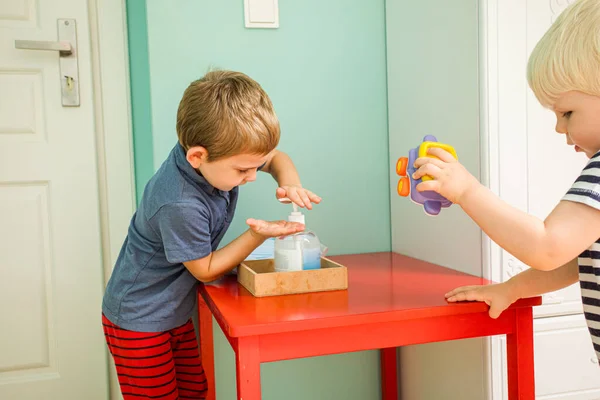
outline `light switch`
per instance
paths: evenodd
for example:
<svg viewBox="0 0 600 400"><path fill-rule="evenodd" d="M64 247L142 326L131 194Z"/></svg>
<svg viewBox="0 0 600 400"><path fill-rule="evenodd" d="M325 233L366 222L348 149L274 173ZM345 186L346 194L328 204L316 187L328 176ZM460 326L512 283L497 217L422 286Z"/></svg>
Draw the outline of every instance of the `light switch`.
<svg viewBox="0 0 600 400"><path fill-rule="evenodd" d="M245 16L245 24L246 28L279 28L279 23L278 0L244 0Z"/></svg>

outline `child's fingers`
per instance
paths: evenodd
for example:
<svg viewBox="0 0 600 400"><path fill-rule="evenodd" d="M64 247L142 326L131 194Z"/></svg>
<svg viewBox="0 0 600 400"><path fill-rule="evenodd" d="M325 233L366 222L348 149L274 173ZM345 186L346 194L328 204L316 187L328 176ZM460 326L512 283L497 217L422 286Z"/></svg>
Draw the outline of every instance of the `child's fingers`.
<svg viewBox="0 0 600 400"><path fill-rule="evenodd" d="M424 165L429 164L435 165L439 168L443 168L445 163L445 162L442 161L438 159L429 157L421 157L416 159L413 165L415 168L419 168Z"/></svg>
<svg viewBox="0 0 600 400"><path fill-rule="evenodd" d="M434 147L428 149L428 154L432 155L439 158L442 161L448 163L452 162L456 162L456 159L447 151L441 148Z"/></svg>
<svg viewBox="0 0 600 400"><path fill-rule="evenodd" d="M449 297L447 299L448 302L457 302L464 301L465 299L465 297L464 292L458 292L460 293L456 293L456 294Z"/></svg>
<svg viewBox="0 0 600 400"><path fill-rule="evenodd" d="M493 319L495 319L499 317L500 315L504 310L504 308L499 307L495 305L497 303L493 303L490 307L489 312L489 316Z"/></svg>
<svg viewBox="0 0 600 400"><path fill-rule="evenodd" d="M300 207L306 207L306 203L304 203L304 201L297 192L296 193L295 191L293 196L290 196L290 199Z"/></svg>
<svg viewBox="0 0 600 400"><path fill-rule="evenodd" d="M445 295L446 298L456 295L456 294L465 291L470 290L474 287L472 286L462 286L464 287L459 287L454 289L447 293Z"/></svg>
<svg viewBox="0 0 600 400"><path fill-rule="evenodd" d="M299 206L301 207L305 207L305 204L300 196L296 190L292 190L288 191L288 198L293 202Z"/></svg>
<svg viewBox="0 0 600 400"><path fill-rule="evenodd" d="M288 235L303 231L305 229L305 225L296 222L282 221L275 221L267 222L267 221L248 218L246 221L247 225L255 232L266 237L284 237Z"/></svg>
<svg viewBox="0 0 600 400"><path fill-rule="evenodd" d="M294 233L303 231L305 229L305 225L297 222L286 222L286 224L289 228L293 230Z"/></svg>
<svg viewBox="0 0 600 400"><path fill-rule="evenodd" d="M473 290L468 290L470 291L463 292L456 296L458 296L460 300L461 299L460 301L484 301L486 300L483 295L479 291Z"/></svg>
<svg viewBox="0 0 600 400"><path fill-rule="evenodd" d="M281 187L278 187L276 191L276 195L277 199L285 198L287 195L287 193L285 189Z"/></svg>
<svg viewBox="0 0 600 400"><path fill-rule="evenodd" d="M428 175L435 179L439 177L441 173L441 168L433 163L427 163L422 166L413 174L412 178L416 180L426 175Z"/></svg>
<svg viewBox="0 0 600 400"><path fill-rule="evenodd" d="M307 191L308 196L311 201L316 204L319 204L321 201L322 200L320 196L317 195L310 191Z"/></svg>
<svg viewBox="0 0 600 400"><path fill-rule="evenodd" d="M249 227L256 232L258 232L264 229L267 223L264 221L251 218L247 218L246 222Z"/></svg>
<svg viewBox="0 0 600 400"><path fill-rule="evenodd" d="M272 224L273 231L271 233L272 236L284 236L295 233L300 232L304 230L304 225L299 223L293 222L286 222L283 224Z"/></svg>
<svg viewBox="0 0 600 400"><path fill-rule="evenodd" d="M434 180L428 180L430 181L426 181L419 183L416 187L417 191L421 192L426 191L431 191L438 192L439 190L440 185L438 181Z"/></svg>
<svg viewBox="0 0 600 400"><path fill-rule="evenodd" d="M312 204L306 190L300 190L299 196L300 196L307 209L311 210L312 208Z"/></svg>
<svg viewBox="0 0 600 400"><path fill-rule="evenodd" d="M461 292L448 298L447 299L448 302L458 302L467 301L467 294L465 294L469 292Z"/></svg>
<svg viewBox="0 0 600 400"><path fill-rule="evenodd" d="M474 290L469 290L467 291L461 292L447 299L451 302L474 301L486 301L486 299L480 291Z"/></svg>
<svg viewBox="0 0 600 400"><path fill-rule="evenodd" d="M256 225L258 221L258 220L252 218L248 218L246 221L247 225L252 226L256 226Z"/></svg>

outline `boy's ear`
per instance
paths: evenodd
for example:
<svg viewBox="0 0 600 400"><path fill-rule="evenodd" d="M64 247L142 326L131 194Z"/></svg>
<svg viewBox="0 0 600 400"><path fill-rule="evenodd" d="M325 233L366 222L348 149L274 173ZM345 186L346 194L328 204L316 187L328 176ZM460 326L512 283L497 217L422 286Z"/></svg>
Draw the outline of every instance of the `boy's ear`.
<svg viewBox="0 0 600 400"><path fill-rule="evenodd" d="M186 157L187 161L191 164L193 168L197 169L204 163L208 162L208 152L205 147L199 146L194 146L187 150Z"/></svg>

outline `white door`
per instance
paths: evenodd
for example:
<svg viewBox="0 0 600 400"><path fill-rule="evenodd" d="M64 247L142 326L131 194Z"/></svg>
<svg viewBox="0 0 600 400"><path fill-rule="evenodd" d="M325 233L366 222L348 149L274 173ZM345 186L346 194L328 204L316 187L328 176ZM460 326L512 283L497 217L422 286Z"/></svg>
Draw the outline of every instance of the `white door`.
<svg viewBox="0 0 600 400"><path fill-rule="evenodd" d="M541 107L530 90L527 102L527 162L526 167L528 183L528 211L540 218L546 218L559 201L569 189L588 161L584 154L575 152L571 147L566 145L566 138L562 135L555 133L556 120L552 112ZM527 19L527 53L531 52L537 42L560 14L574 0L553 0L549 2L542 0L528 0L526 9ZM582 313L581 293L578 282L569 287L544 296L544 305L536 310L535 316L564 315Z"/></svg>
<svg viewBox="0 0 600 400"><path fill-rule="evenodd" d="M565 136L555 133L555 118L553 113L540 105L527 84L525 69L529 55L552 23L573 0L498 0L499 18L498 41L499 57L499 79L501 83L499 95L499 159L498 170L500 181L499 193L507 201L541 219L545 219L574 182L587 161L584 155L567 146ZM567 288L544 295L544 306L534 308L534 316L539 317L582 313L580 289L578 283ZM528 268L504 250L501 259L504 280Z"/></svg>
<svg viewBox="0 0 600 400"><path fill-rule="evenodd" d="M101 324L101 301L103 285L95 130L87 1L75 0L0 0L0 400L48 399L52 400L107 399L107 360ZM57 20L66 18L76 20L77 40L78 78L71 83L80 90L80 107L64 107L61 100L61 82L66 79L59 69L59 52L53 51L15 49L15 40L42 41L58 41Z"/></svg>

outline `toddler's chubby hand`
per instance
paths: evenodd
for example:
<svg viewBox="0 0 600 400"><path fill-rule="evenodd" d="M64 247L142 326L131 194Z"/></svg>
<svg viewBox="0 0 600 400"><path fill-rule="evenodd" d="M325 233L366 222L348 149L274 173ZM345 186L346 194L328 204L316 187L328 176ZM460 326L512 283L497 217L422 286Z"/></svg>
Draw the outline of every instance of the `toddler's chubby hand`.
<svg viewBox="0 0 600 400"><path fill-rule="evenodd" d="M435 191L454 203L459 204L464 194L477 187L479 183L450 153L440 148L430 148L427 153L438 158L424 157L419 158L415 161L414 165L417 170L412 177L415 180L427 175L434 179L420 182L415 188L419 191Z"/></svg>
<svg viewBox="0 0 600 400"><path fill-rule="evenodd" d="M249 218L246 222L250 228L252 234L262 239L266 239L270 237L278 237L290 235L305 230L305 225L296 222L280 221L266 221Z"/></svg>
<svg viewBox="0 0 600 400"><path fill-rule="evenodd" d="M445 296L448 302L477 301L486 303L489 307L489 316L494 319L498 318L500 314L518 299L508 282L503 283L479 286L467 286L457 288L445 294Z"/></svg>
<svg viewBox="0 0 600 400"><path fill-rule="evenodd" d="M310 210L312 209L312 203L318 204L321 202L321 198L312 192L300 186L290 185L285 185L277 188L276 195L277 199L288 198L292 202L301 207L305 207Z"/></svg>

